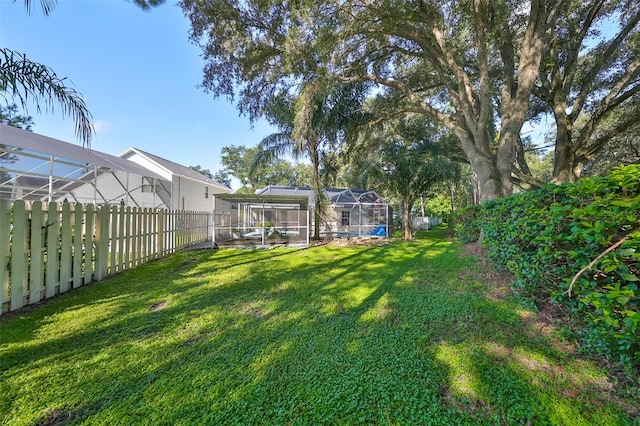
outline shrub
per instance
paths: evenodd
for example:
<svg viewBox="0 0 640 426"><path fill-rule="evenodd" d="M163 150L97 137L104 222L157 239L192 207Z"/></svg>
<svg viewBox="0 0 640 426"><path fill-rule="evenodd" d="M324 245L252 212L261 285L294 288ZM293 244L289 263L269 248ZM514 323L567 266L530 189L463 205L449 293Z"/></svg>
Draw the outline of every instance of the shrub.
<svg viewBox="0 0 640 426"><path fill-rule="evenodd" d="M640 256L640 165L633 165L615 169L607 177L583 179L576 184L548 185L539 190L518 194L504 199L488 202L474 212L462 213L456 230L461 241L468 241L474 236L476 227L482 231L484 244L493 260L516 274L514 286L523 298L533 298L538 304L553 301L565 307L575 325L575 336L579 338L583 349L619 362L630 372L640 365L640 297L639 284ZM570 293L569 288L574 276L588 265L592 265L576 279ZM618 242L620 247L606 252Z"/></svg>
<svg viewBox="0 0 640 426"><path fill-rule="evenodd" d="M449 221L449 226L454 232L457 238L464 243L468 243L477 241L480 235L480 223L478 215L480 212L480 206L472 206L451 213Z"/></svg>

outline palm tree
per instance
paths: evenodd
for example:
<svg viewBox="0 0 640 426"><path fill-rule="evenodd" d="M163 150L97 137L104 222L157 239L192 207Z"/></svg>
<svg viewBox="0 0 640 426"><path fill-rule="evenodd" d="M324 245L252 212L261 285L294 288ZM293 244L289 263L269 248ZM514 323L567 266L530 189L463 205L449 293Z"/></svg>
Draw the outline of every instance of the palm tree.
<svg viewBox="0 0 640 426"><path fill-rule="evenodd" d="M313 171L311 184L315 199L314 212L314 239L320 239L320 223L326 203L321 186L321 180L323 157L329 152L339 149L340 144L354 135L359 125L367 121L369 116L361 110L364 98L362 86L352 84L344 85L336 85L320 79L302 83L299 95L295 97L286 94L275 98L266 108L265 114L271 123L279 127L280 131L264 138L258 145L259 151L254 160L254 167L266 161L290 154L296 160L305 157L311 161Z"/></svg>
<svg viewBox="0 0 640 426"><path fill-rule="evenodd" d="M166 0L133 0L133 3L145 11L165 3ZM58 0L39 0L44 16L48 16L57 4ZM25 8L28 14L31 14L32 0L24 0Z"/></svg>
<svg viewBox="0 0 640 426"><path fill-rule="evenodd" d="M53 110L55 104L60 104L63 114L74 117L76 134L85 146L89 146L94 130L91 120L92 117L80 93L67 85L66 78L59 78L51 68L28 59L25 54L2 47L0 51L0 95L6 99L8 96L18 101L25 110L29 101L33 101L39 113L43 107L47 110ZM145 10L162 4L166 0L133 0L134 4ZM57 4L57 0L39 0L44 15L49 15ZM32 9L32 0L24 0L25 8L29 15Z"/></svg>
<svg viewBox="0 0 640 426"><path fill-rule="evenodd" d="M49 67L29 60L25 55L6 48L0 48L0 96L6 97L5 93L20 103L23 109L26 109L29 100L34 102L39 113L42 107L53 110L54 104L60 104L64 115L71 115L76 123L76 134L81 140L84 145L90 145L91 138L94 130L91 121L92 117L81 95L75 90L65 85L66 78L61 78Z"/></svg>
<svg viewBox="0 0 640 426"><path fill-rule="evenodd" d="M379 178L385 187L397 195L401 205L405 240L411 240L411 212L415 199L426 193L436 184L448 180L455 180L460 172L459 164L452 161L441 155L433 155L423 146L406 147L399 144L393 144L385 147L382 154L383 163L378 171Z"/></svg>
<svg viewBox="0 0 640 426"><path fill-rule="evenodd" d="M424 195L438 183L459 180L460 170L460 163L455 160L451 152L442 152L438 141L447 136L431 123L416 114L407 114L402 117L391 118L385 121L382 128L377 128L368 138L367 145L369 153L365 160L366 164L360 164L361 176L370 183L380 187L382 192L397 197L402 213L405 240L411 240L411 210L415 200Z"/></svg>

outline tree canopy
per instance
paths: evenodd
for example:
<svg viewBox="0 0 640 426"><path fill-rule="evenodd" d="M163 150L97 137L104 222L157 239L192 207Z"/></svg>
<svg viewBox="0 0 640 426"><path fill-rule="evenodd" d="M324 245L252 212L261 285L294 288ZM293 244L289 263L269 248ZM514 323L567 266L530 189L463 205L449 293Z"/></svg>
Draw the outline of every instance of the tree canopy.
<svg viewBox="0 0 640 426"><path fill-rule="evenodd" d="M15 127L29 131L31 131L34 124L32 117L27 115L21 115L16 104L13 104L5 106L0 106L0 123L1 123Z"/></svg>
<svg viewBox="0 0 640 426"><path fill-rule="evenodd" d="M273 158L266 162L256 163L255 159L260 151L259 147L233 146L222 147L221 158L222 169L216 175L219 182L231 183L230 177L236 178L241 185L237 192L242 193L253 193L257 190L269 185L302 186L310 186L310 166L300 163L294 165L283 159Z"/></svg>
<svg viewBox="0 0 640 426"><path fill-rule="evenodd" d="M418 112L447 127L455 136L478 178L482 201L511 194L512 183L533 182L524 159L521 132L523 124L537 114L531 103L550 112L549 101L543 95L546 79L554 82L566 72L565 82L550 92L579 103L576 114L583 115L581 105L590 106L596 122L601 113L594 101L600 99L613 105L628 102L635 95L637 31L634 12L623 16L620 12L631 7L631 2L619 0L531 0L524 3L510 0L440 0L364 2L360 0L311 2L248 1L212 0L205 3L195 0L182 0L180 4L192 23L191 39L201 46L205 62L203 88L217 96L227 96L236 101L240 110L253 118L264 116L268 100L282 94L301 93L307 82L319 77L347 83L367 83L368 95L386 99L386 116ZM593 48L591 36L614 15L625 22L612 34L602 34L602 42ZM556 154L556 180L570 179L560 155ZM559 143L559 149L570 149L580 165L583 146ZM612 49L616 53L600 64L588 65ZM612 101L601 91L606 85L612 95ZM624 130L630 124L620 123L617 130ZM592 146L597 149L606 138Z"/></svg>
<svg viewBox="0 0 640 426"><path fill-rule="evenodd" d="M613 140L638 131L640 127L640 9L630 1L601 1L569 1L568 13L561 16L556 27L551 29L551 36L541 64L540 74L533 91L536 99L532 113L549 113L554 117L556 126L555 132L553 182L573 181L579 178L584 166L597 156Z"/></svg>
<svg viewBox="0 0 640 426"><path fill-rule="evenodd" d="M379 184L384 188L383 193L396 199L401 209L405 240L411 240L411 213L414 202L420 197L425 195L438 184L448 181L454 182L458 180L461 172L461 165L445 156L438 142L446 137L437 126L420 114L408 114L402 117L387 121L368 136L378 148L360 161L361 174L368 180L367 184L377 188Z"/></svg>

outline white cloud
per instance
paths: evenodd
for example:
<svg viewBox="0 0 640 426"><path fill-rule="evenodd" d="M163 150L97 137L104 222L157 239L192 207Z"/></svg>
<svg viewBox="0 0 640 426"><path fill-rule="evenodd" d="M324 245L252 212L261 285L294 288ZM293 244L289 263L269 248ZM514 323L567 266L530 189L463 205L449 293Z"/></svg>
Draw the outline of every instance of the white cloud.
<svg viewBox="0 0 640 426"><path fill-rule="evenodd" d="M97 120L93 122L93 125L96 133L100 133L109 129L110 127L109 123L106 122L102 120Z"/></svg>

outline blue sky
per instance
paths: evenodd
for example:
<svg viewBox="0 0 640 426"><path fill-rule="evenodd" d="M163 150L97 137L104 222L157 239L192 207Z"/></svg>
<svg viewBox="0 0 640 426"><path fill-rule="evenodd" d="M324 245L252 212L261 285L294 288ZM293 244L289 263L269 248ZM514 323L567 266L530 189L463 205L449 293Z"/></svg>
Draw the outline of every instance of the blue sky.
<svg viewBox="0 0 640 426"><path fill-rule="evenodd" d="M247 117L240 117L234 105L224 98L216 98L197 87L201 83L203 62L200 56L200 49L188 40L189 23L179 7L171 1L146 13L125 0L62 0L48 17L43 16L38 0L33 0L32 14L27 16L23 0L0 0L0 46L24 53L29 59L49 66L61 77L67 77L74 88L82 94L93 116L96 132L91 148L114 155L134 146L187 166L199 165L214 172L220 168L219 160L222 147L232 145L252 146L276 130L263 121L251 125ZM80 143L75 136L73 122L69 117L63 118L59 108L52 112L39 114L32 107L28 111L35 121L34 132L72 143Z"/></svg>

